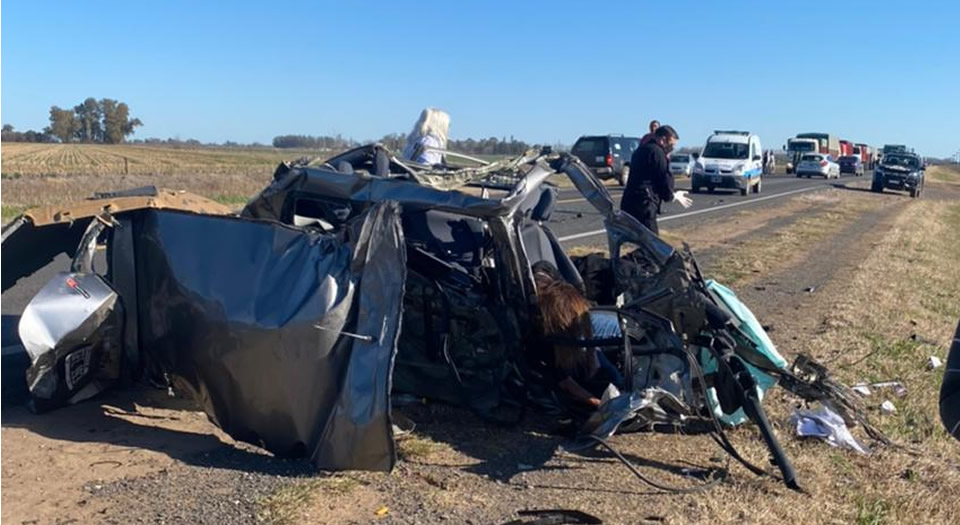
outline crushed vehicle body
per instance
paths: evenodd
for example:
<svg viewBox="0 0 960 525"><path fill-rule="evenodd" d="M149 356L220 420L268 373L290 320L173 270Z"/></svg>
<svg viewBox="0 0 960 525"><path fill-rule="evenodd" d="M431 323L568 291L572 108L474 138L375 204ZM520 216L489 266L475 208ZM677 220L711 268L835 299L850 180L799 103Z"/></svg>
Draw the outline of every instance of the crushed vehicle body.
<svg viewBox="0 0 960 525"><path fill-rule="evenodd" d="M532 151L518 158L456 169L419 166L402 161L380 145L367 145L325 160L281 164L270 183L236 215L200 209L102 209L73 237L48 239L29 249L74 256L74 268L56 278L28 307L20 324L21 337L36 334L28 373L34 405L40 410L87 397L86 385L146 374L196 398L212 420L232 436L285 456L309 456L320 469L391 469L396 460L390 416L390 394L402 392L462 405L494 423L514 423L545 387L530 363L530 349L548 343L536 328L538 310L532 266L545 261L619 323L620 335L576 344L600 348L623 375L625 389L584 421L579 437L599 445L612 433L682 426L706 428L731 455L747 464L723 436L723 428L750 420L757 424L787 485L797 487L796 477L759 403L765 390L778 383L807 400L828 403L847 420L869 426L848 390L832 381L824 368L803 359L789 366L744 304L728 289L703 278L689 249L675 249L618 209L603 184L574 156ZM570 259L546 224L558 197L550 180L563 175L605 219L609 254L596 256L590 270L583 259ZM52 330L51 303L89 301L70 281L99 302L68 326ZM5 249L9 239L39 239L45 230L25 214L3 233ZM3 276L4 290L44 262L20 242L24 263ZM107 245L108 271L98 275L87 262L97 243ZM96 290L82 288L95 277Z"/></svg>

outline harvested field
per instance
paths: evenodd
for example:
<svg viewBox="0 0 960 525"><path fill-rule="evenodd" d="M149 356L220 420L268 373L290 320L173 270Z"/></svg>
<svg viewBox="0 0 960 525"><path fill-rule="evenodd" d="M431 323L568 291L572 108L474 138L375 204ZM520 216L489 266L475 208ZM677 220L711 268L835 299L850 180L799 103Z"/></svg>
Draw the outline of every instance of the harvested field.
<svg viewBox="0 0 960 525"><path fill-rule="evenodd" d="M78 144L50 144L4 143L1 156L3 196L2 221L6 222L29 207L60 204L88 197L94 193L151 185L196 193L230 205L240 205L269 183L273 173L280 162L293 160L305 156L325 156L335 154L329 151L263 148L195 148L164 146Z"/></svg>

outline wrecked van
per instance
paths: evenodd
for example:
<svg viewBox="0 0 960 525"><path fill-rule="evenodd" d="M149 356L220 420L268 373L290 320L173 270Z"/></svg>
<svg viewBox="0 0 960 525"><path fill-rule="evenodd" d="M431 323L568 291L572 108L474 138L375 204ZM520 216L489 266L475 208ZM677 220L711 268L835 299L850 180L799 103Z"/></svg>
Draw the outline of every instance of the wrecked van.
<svg viewBox="0 0 960 525"><path fill-rule="evenodd" d="M750 312L728 288L704 279L688 247L674 248L617 208L605 187L575 156L538 151L495 163L453 168L425 167L403 161L376 143L331 158L280 164L271 182L236 215L200 197L148 188L98 196L74 206L30 210L3 229L3 249L12 263L3 266L4 291L63 252L74 258L70 271L58 274L29 302L18 330L32 363L26 375L33 408L39 411L85 399L114 384L148 378L195 398L213 421L234 438L261 446L280 456L307 456L320 469L390 470L396 462L391 415L391 395L407 393L457 404L496 424L517 423L530 404L549 402L549 389L529 365L530 348L547 343L535 328L538 311L532 266L549 261L566 280L618 320L620 336L575 343L601 349L623 376L625 388L583 422L578 440L599 447L615 432L682 428L712 433L721 447L758 474L766 471L747 462L724 436L724 428L749 421L757 424L786 485L797 489L799 482L759 403L765 390L778 383L806 400L829 403L851 423L869 425L847 389L833 382L824 368L804 358L788 365ZM609 254L594 254L592 266L568 257L546 223L558 198L554 178L565 176L605 219ZM105 254L106 268L93 268L94 253Z"/></svg>

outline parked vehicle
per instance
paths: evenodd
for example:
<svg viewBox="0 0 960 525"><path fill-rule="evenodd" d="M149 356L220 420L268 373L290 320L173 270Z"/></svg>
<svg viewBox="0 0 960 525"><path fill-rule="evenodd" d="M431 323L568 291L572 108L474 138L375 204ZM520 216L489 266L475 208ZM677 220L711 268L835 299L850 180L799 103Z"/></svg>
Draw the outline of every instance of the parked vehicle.
<svg viewBox="0 0 960 525"><path fill-rule="evenodd" d="M786 170L787 174L793 173L803 154L813 152L819 151L819 143L817 139L809 138L793 138L788 140L784 148L788 155Z"/></svg>
<svg viewBox="0 0 960 525"><path fill-rule="evenodd" d="M621 186L625 186L629 176L631 156L639 145L641 139L634 137L627 137L620 135L604 135L602 136L581 136L573 146L571 153L592 169L596 176L604 181L615 177Z"/></svg>
<svg viewBox="0 0 960 525"><path fill-rule="evenodd" d="M826 154L814 153L804 155L801 159L796 171L796 176L799 177L805 176L809 178L815 175L824 177L827 179L840 177L840 166L834 159L832 155Z"/></svg>
<svg viewBox="0 0 960 525"><path fill-rule="evenodd" d="M694 165L696 161L691 154L683 153L675 153L670 155L670 163L669 168L672 175L681 175L690 176Z"/></svg>
<svg viewBox="0 0 960 525"><path fill-rule="evenodd" d="M695 194L705 187L710 191L720 188L737 188L744 197L752 189L754 193L760 193L762 185L763 159L761 142L758 136L747 131L718 131L708 138L699 158L694 166L691 182L692 190Z"/></svg>
<svg viewBox="0 0 960 525"><path fill-rule="evenodd" d="M924 163L918 155L906 152L886 153L874 172L871 190L878 193L886 189L909 191L912 198L917 198L921 195L924 184Z"/></svg>
<svg viewBox="0 0 960 525"><path fill-rule="evenodd" d="M888 144L883 146L883 150L882 151L884 155L895 153L906 153L909 151L905 145L896 145Z"/></svg>
<svg viewBox="0 0 960 525"><path fill-rule="evenodd" d="M823 133L802 133L795 136L798 138L804 138L815 139L818 144L818 153L827 154L831 155L835 158L839 157L841 153L839 139L834 135Z"/></svg>
<svg viewBox="0 0 960 525"><path fill-rule="evenodd" d="M860 157L861 161L864 165L865 169L870 170L874 169L875 155L875 150L867 144L858 143L854 145L854 154Z"/></svg>
<svg viewBox="0 0 960 525"><path fill-rule="evenodd" d="M845 140L839 140L840 152L838 157L853 155L853 150L854 146L852 142Z"/></svg>
<svg viewBox="0 0 960 525"><path fill-rule="evenodd" d="M840 173L850 173L856 176L864 176L864 165L859 156L855 155L849 155L847 156L843 156L838 159L838 163L840 168Z"/></svg>

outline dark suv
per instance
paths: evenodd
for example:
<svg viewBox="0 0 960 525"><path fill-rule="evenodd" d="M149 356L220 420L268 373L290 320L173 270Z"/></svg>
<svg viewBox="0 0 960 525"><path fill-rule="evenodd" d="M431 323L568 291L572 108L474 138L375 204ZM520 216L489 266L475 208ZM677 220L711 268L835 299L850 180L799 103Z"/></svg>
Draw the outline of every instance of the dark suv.
<svg viewBox="0 0 960 525"><path fill-rule="evenodd" d="M573 146L571 153L592 169L598 178L605 180L615 177L621 186L625 186L629 175L631 157L634 151L639 145L641 139L634 137L627 137L620 135L607 135L603 136L581 136Z"/></svg>
<svg viewBox="0 0 960 525"><path fill-rule="evenodd" d="M875 192L881 192L885 189L908 190L912 198L920 197L924 183L924 163L918 155L911 153L897 152L886 154L875 168L871 190Z"/></svg>

